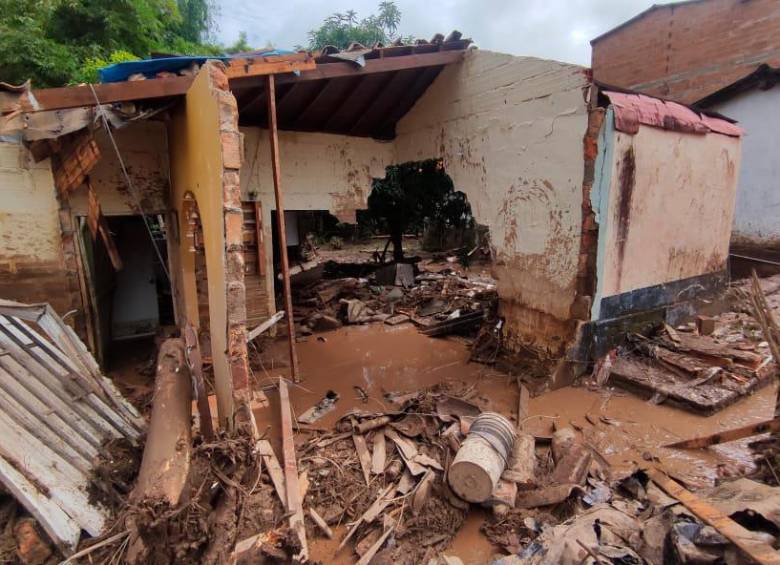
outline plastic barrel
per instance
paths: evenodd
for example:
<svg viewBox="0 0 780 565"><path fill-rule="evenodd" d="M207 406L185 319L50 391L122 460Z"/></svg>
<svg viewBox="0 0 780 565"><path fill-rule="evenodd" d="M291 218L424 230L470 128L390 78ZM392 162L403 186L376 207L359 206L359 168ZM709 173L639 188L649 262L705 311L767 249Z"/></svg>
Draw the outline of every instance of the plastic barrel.
<svg viewBox="0 0 780 565"><path fill-rule="evenodd" d="M470 502L483 502L490 497L510 457L516 434L515 429L511 422L501 415L493 412L484 412L475 419L466 438L457 453L448 471L448 477L451 488L461 498Z"/></svg>

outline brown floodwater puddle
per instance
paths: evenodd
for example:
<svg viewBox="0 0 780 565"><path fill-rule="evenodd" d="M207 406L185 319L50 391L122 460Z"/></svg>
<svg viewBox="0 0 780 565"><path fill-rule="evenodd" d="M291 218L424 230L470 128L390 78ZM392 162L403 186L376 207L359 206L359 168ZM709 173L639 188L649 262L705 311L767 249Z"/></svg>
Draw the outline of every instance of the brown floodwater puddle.
<svg viewBox="0 0 780 565"><path fill-rule="evenodd" d="M437 339L420 335L411 325L391 326L374 324L365 326L352 326L310 337L297 345L302 383L289 386L293 414L300 414L317 402L331 389L341 395L336 408L313 425L329 430L348 410L384 411L387 407L382 394L392 391L408 392L440 383L475 384L476 396L472 399L484 408L500 412L514 420L518 398L515 379L486 366L468 362L469 350L462 341L453 338ZM576 425L586 439L610 464L616 472L626 472L644 457L657 457L668 472L692 486L709 486L724 469L743 474L753 467L747 439L703 450L666 449L660 446L677 440L716 432L771 418L774 410L777 385L773 384L713 416L703 417L662 405L654 405L621 390L608 388L598 391L569 387L546 393L531 400L527 429L540 436L550 436L554 426ZM488 515L484 509L474 508L446 553L460 557L466 565L487 562L496 550L478 530ZM279 340L264 355L266 368L254 374L259 387L273 385L279 375L289 376L286 341ZM266 432L280 455L281 449L278 396L270 390L268 406L254 411L259 429ZM312 557L328 563L353 563L355 558L347 547L336 555L335 550L343 534L338 529L334 540L311 540ZM352 386L360 386L369 398L364 403Z"/></svg>

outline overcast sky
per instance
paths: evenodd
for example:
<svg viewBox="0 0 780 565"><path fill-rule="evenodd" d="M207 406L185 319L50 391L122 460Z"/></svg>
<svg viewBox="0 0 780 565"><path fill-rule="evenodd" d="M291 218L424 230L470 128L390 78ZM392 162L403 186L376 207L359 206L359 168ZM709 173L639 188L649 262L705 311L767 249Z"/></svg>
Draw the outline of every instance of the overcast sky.
<svg viewBox="0 0 780 565"><path fill-rule="evenodd" d="M473 39L480 48L520 55L528 55L587 65L590 61L590 40L656 3L667 3L660 0L395 0L403 15L399 31L404 34L429 39L437 32L446 34L455 28ZM280 1L218 0L217 37L224 43L234 43L240 31L246 31L251 46L260 48L270 43L278 48L289 48L307 43L307 31L317 27L329 14L354 9L361 18L374 12L380 0L284 0Z"/></svg>

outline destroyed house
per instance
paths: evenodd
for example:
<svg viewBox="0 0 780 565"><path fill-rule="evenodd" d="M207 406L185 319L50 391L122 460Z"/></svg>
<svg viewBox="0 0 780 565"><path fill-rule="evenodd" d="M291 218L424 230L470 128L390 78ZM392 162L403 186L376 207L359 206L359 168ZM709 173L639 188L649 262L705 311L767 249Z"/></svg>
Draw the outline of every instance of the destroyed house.
<svg viewBox="0 0 780 565"><path fill-rule="evenodd" d="M507 346L531 346L577 363L608 345L615 329L687 314L687 303L724 286L742 130L728 120L674 103L594 85L586 67L473 49L458 33L429 43L319 54L277 53L211 61L187 58L183 75L158 77L162 61L137 62L103 84L39 90L8 88L1 92L0 204L0 297L25 302L48 302L76 328L99 359L127 338L156 332L162 325L192 326L210 341L205 353L213 363L221 424L231 426L236 396L248 388L247 333L287 305L277 303L273 286L279 272L279 222L291 227L304 212L323 210L348 223L366 206L373 179L383 177L388 165L437 159L470 204L476 221L488 231ZM295 245L296 230L283 231L287 245Z"/></svg>

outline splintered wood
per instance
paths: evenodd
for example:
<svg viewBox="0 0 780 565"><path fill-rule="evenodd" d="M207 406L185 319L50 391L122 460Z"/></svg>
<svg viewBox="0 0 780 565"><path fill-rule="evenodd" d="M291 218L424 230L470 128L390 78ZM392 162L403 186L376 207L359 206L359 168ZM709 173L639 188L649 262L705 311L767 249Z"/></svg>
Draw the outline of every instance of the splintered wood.
<svg viewBox="0 0 780 565"><path fill-rule="evenodd" d="M668 494L680 502L697 517L717 530L750 558L763 565L775 565L780 564L780 554L755 534L737 523L706 501L700 498L657 469L648 467L645 471L649 478Z"/></svg>
<svg viewBox="0 0 780 565"><path fill-rule="evenodd" d="M297 562L303 563L308 560L308 548L305 529L302 504L299 487L299 480L293 434L292 416L287 385L286 381L280 376L279 381L279 396L281 412L281 427L283 447L284 475L286 490L286 507L289 514L289 521L290 529L298 536L301 547L301 552L294 557Z"/></svg>
<svg viewBox="0 0 780 565"><path fill-rule="evenodd" d="M771 381L775 366L769 358L749 350L752 346L745 338L723 342L712 336L697 335L667 327L651 337L636 335L628 336L633 348L617 357L612 365L610 375L613 383L630 389L646 391L694 412L710 414L722 409Z"/></svg>

